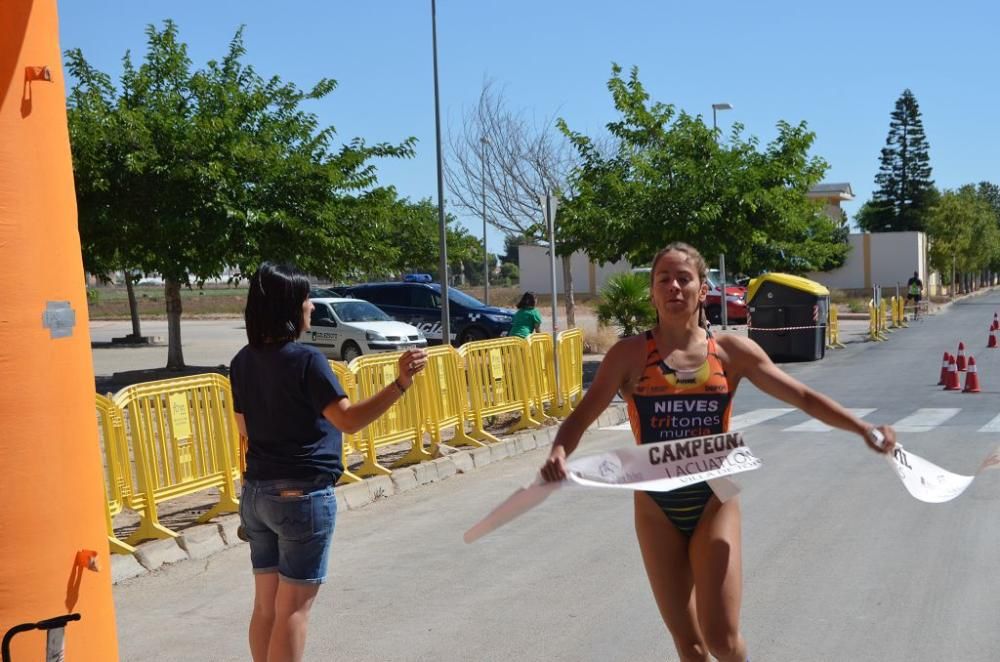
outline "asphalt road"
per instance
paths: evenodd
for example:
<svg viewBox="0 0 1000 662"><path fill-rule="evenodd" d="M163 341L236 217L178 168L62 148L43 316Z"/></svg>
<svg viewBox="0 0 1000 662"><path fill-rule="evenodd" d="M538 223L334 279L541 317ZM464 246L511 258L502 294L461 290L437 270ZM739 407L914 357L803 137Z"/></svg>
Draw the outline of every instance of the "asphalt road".
<svg viewBox="0 0 1000 662"><path fill-rule="evenodd" d="M537 509L472 545L462 544L461 533L520 485L530 481L545 455L539 450L339 515L331 560L331 581L321 591L313 612L307 659L368 661L451 660L676 660L645 580L631 523L631 496L616 491L565 489ZM1000 553L1000 476L987 472L954 502L928 505L910 498L886 462L866 449L859 438L837 431L802 431L805 415L793 410L745 428L747 443L764 462L763 469L743 476L744 574L743 628L754 661L994 661L1000 650L1000 596L992 573ZM818 363L789 365L787 371L852 408L871 410L865 420L887 424L919 416L899 438L908 449L952 471L969 474L1000 441L1000 432L984 431L1000 413L1000 350L986 350L987 326L1000 305L1000 294L989 294L954 304L949 310L893 335L889 343L856 343ZM247 660L245 637L252 587L247 548L241 545L202 561L187 562L115 587L122 660ZM984 389L979 395L943 392L936 385L942 352L956 349L959 339L976 356ZM736 398L735 413L758 420L784 406L743 383ZM625 430L589 432L580 450L584 453L631 443Z"/></svg>

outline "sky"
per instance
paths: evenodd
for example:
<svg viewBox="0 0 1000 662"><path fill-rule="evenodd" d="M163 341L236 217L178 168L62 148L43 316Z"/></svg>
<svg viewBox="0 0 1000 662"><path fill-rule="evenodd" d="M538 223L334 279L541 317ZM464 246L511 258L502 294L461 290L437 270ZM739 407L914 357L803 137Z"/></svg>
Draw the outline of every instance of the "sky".
<svg viewBox="0 0 1000 662"><path fill-rule="evenodd" d="M812 152L830 163L825 182L850 182L857 199L843 205L850 217L871 194L894 103L904 89L911 88L919 104L929 144L933 178L940 189L986 180L1000 182L1000 140L994 119L1000 106L1000 88L995 83L1000 54L994 39L1000 4L988 1L854 0L826 3L780 0L695 2L636 0L437 0L437 22L442 131L458 130L464 114L474 108L485 79L502 86L510 108L542 121L553 116L565 118L571 128L596 136L616 116L606 85L613 63L638 68L641 81L653 98L710 120L712 103L731 103L734 109L717 115L724 135L736 121L765 143L775 138L777 121L805 122L817 135ZM369 142L399 142L411 136L418 139L415 159L377 161L380 183L395 186L401 195L415 199L437 196L430 0L296 0L282 3L253 0L102 0L63 0L59 4L61 49L80 48L89 62L117 80L126 50L139 62L145 50L145 27L174 19L196 67L222 56L239 25L245 25L246 60L263 76L277 75L306 89L323 77L339 81L335 92L306 106L345 143L358 136ZM482 236L482 221L450 208L446 206L477 236ZM488 234L488 250L503 253L503 236L493 229Z"/></svg>

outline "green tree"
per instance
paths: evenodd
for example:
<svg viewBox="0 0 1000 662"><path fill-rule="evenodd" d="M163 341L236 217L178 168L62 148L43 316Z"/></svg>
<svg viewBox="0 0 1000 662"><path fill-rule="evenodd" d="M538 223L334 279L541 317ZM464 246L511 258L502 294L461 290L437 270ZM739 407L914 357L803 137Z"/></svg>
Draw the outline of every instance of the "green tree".
<svg viewBox="0 0 1000 662"><path fill-rule="evenodd" d="M602 325L612 324L620 330L622 337L633 335L641 330L651 327L655 323L656 313L651 301L649 275L626 272L611 276L600 292L601 299L597 307L598 322Z"/></svg>
<svg viewBox="0 0 1000 662"><path fill-rule="evenodd" d="M945 191L928 216L927 229L929 240L929 257L931 266L945 276L946 281L950 282L953 268L958 280L964 280L961 276L985 269L997 261L1000 250L1000 232L996 213L987 197L980 194L973 185L966 185L955 191Z"/></svg>
<svg viewBox="0 0 1000 662"><path fill-rule="evenodd" d="M325 98L337 83L325 78L305 92L275 76L265 80L245 62L242 29L236 32L223 58L195 71L173 21L166 21L162 30L148 26L146 59L137 69L126 52L119 90L112 85L110 77L89 66L80 50L67 51L67 66L75 81L69 99L70 128L80 205L81 232L88 265L98 273L125 265L146 274L157 273L164 277L169 340L167 368L184 367L180 331L181 307L180 288L217 276L229 265L248 273L266 259L292 261L309 273L337 277L350 273L359 264L378 264L392 253L380 240L399 212L394 189L378 187L373 158L413 156L413 138L398 145L368 145L358 138L336 148L333 127L321 128L315 115L301 109L303 102Z"/></svg>
<svg viewBox="0 0 1000 662"><path fill-rule="evenodd" d="M510 286L519 283L519 268L517 263L504 262L500 267L500 282L506 286Z"/></svg>
<svg viewBox="0 0 1000 662"><path fill-rule="evenodd" d="M885 146L881 151L879 171L875 178L876 189L871 200L863 205L856 218L860 228L873 232L924 230L930 209L936 201L936 194L931 176L928 144L916 98L907 88L897 100L891 116L890 127Z"/></svg>
<svg viewBox="0 0 1000 662"><path fill-rule="evenodd" d="M778 136L762 150L756 138L742 138L742 126L736 124L729 139L722 145L700 116L692 116L668 104L651 101L634 68L627 80L615 64L608 86L620 117L606 125L614 144L611 148L584 134L570 130L563 119L558 123L578 152L581 164L570 181L577 193L562 209L557 238L565 250L579 248L603 263L625 258L634 264L647 264L658 249L676 239L692 243L711 261L724 252L731 269L752 272L769 269L823 270L839 266L847 254L846 235L839 223L823 214L821 205L805 197L808 190L822 179L828 165L821 158L808 156L816 136L803 124L778 123Z"/></svg>
<svg viewBox="0 0 1000 662"><path fill-rule="evenodd" d="M423 199L415 203L405 199L395 201L391 208L393 221L379 241L391 248L385 261L379 265L370 265L361 275L359 279L398 273L422 273L437 274L439 266L439 223L437 206L431 199ZM453 276L465 269L467 274L473 273L482 281L482 265L483 243L457 222L452 214L446 216L449 267L449 271Z"/></svg>

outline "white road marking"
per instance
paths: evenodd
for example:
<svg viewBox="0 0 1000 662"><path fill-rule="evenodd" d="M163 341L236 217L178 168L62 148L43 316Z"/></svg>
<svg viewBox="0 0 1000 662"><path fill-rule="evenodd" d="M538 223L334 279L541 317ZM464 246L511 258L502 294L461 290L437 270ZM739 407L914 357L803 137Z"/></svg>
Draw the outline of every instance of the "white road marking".
<svg viewBox="0 0 1000 662"><path fill-rule="evenodd" d="M832 427L815 419L810 419L809 421L793 426L784 429L783 431L790 432L803 432L818 433L832 431ZM848 410L857 417L862 418L877 410L873 408L853 408Z"/></svg>

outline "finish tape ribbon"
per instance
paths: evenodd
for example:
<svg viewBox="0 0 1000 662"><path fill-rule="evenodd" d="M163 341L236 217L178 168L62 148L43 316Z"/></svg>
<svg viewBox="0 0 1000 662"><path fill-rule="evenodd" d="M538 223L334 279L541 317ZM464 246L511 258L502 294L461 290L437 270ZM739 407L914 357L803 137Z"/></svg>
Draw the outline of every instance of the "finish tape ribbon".
<svg viewBox="0 0 1000 662"><path fill-rule="evenodd" d="M545 482L540 476L530 485L519 489L463 535L465 543L473 542L542 503L553 491L567 485L665 492L706 480L719 499L724 502L739 493L739 486L725 477L759 468L762 463L744 443L742 432L730 432L724 434L639 445L572 459L567 462L569 481ZM899 443L886 458L911 496L925 503L941 503L953 500L963 493L981 472L1000 467L1000 447L995 450L983 460L976 472L971 477L950 472L906 450ZM880 433L876 435L877 444L882 442Z"/></svg>
<svg viewBox="0 0 1000 662"><path fill-rule="evenodd" d="M723 434L644 444L571 459L567 463L568 481L546 482L539 476L534 483L518 490L463 535L464 542L470 543L512 520L543 502L552 492L567 484L589 487L667 492L685 486L707 481L719 499L724 502L739 493L739 487L725 477L759 468L761 462L744 443L742 432L729 432Z"/></svg>
<svg viewBox="0 0 1000 662"><path fill-rule="evenodd" d="M977 476L984 471L1000 467L1000 447L995 450L983 460L976 472L970 476L956 474L946 470L906 450L897 443L892 454L886 458L894 468L906 489L914 498L927 503L942 503L954 499L964 492Z"/></svg>

